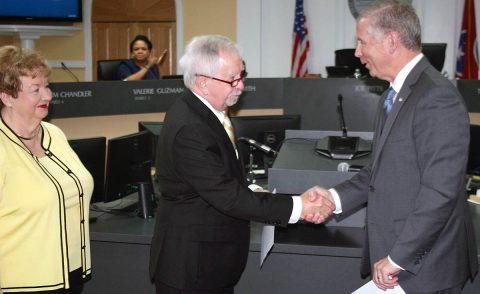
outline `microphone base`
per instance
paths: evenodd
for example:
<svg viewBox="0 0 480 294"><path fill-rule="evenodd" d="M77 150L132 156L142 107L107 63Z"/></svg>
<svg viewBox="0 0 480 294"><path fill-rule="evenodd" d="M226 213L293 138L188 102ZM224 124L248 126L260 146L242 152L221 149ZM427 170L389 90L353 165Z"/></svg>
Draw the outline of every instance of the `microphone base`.
<svg viewBox="0 0 480 294"><path fill-rule="evenodd" d="M315 151L320 155L324 156L328 158L339 160L349 160L364 156L365 156L371 153L371 143L362 139L358 137L338 136L330 136L323 138L319 139L316 144Z"/></svg>

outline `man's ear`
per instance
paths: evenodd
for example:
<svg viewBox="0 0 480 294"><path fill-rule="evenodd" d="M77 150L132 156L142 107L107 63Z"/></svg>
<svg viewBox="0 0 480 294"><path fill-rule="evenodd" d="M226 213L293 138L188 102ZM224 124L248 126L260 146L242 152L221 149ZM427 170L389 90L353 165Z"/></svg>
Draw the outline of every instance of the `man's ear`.
<svg viewBox="0 0 480 294"><path fill-rule="evenodd" d="M208 90L207 86L208 80L206 77L201 76L197 76L195 83L196 87L204 96L208 95Z"/></svg>
<svg viewBox="0 0 480 294"><path fill-rule="evenodd" d="M389 32L386 37L387 39L388 49L390 53L391 53L395 52L400 44L401 44L400 39L398 32Z"/></svg>

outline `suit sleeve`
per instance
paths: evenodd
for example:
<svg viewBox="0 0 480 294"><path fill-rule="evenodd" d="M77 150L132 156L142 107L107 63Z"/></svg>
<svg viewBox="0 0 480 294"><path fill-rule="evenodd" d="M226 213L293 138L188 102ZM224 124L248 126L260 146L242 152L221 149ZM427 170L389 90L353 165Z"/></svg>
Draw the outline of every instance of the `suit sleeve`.
<svg viewBox="0 0 480 294"><path fill-rule="evenodd" d="M234 172L238 161L223 143L220 136L216 137L208 127L200 123L186 125L179 130L174 140L172 157L176 173L187 183L207 202L218 210L230 216L253 221L286 226L290 217L293 206L293 200L289 197L267 193L255 193L250 191L240 175Z"/></svg>

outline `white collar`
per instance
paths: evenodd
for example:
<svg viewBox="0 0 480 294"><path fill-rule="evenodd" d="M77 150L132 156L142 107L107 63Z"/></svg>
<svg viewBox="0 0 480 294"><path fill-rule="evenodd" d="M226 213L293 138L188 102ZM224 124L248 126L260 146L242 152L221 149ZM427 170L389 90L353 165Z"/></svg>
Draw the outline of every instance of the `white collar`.
<svg viewBox="0 0 480 294"><path fill-rule="evenodd" d="M408 75L421 59L424 55L420 53L416 56L403 67L397 75L394 80L390 85L394 90L398 93L402 87Z"/></svg>
<svg viewBox="0 0 480 294"><path fill-rule="evenodd" d="M223 125L224 120L225 116L225 113L214 108L206 99L202 97L198 94L192 91L193 94L203 103L212 111L219 120L222 125Z"/></svg>

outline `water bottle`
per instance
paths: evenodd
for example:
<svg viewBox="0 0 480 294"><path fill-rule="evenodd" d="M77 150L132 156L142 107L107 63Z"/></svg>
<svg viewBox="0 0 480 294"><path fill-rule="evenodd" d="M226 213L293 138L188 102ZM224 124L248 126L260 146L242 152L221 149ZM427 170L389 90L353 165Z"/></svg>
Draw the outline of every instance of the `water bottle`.
<svg viewBox="0 0 480 294"><path fill-rule="evenodd" d="M361 78L361 74L360 69L356 68L354 72L353 77L357 79Z"/></svg>

